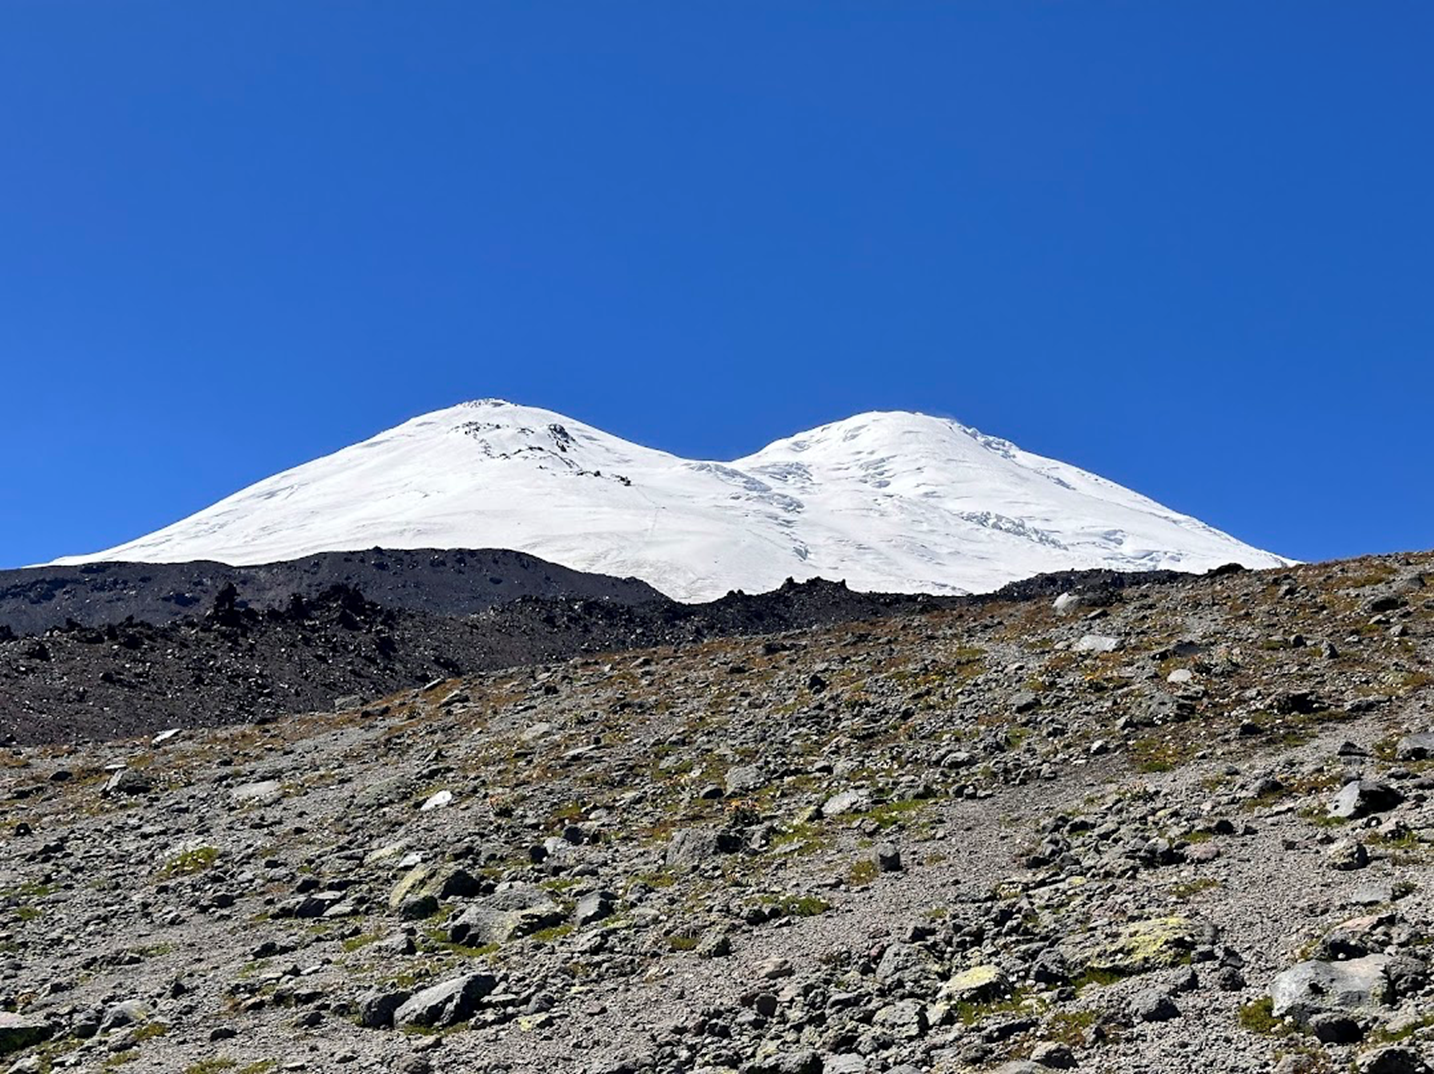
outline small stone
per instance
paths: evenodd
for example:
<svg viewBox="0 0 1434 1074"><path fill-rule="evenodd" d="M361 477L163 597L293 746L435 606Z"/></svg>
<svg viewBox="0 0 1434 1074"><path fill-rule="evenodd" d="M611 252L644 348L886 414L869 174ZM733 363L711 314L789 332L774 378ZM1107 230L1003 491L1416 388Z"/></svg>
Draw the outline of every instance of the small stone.
<svg viewBox="0 0 1434 1074"><path fill-rule="evenodd" d="M1419 761L1434 758L1434 731L1426 731L1406 736L1399 740L1395 748L1395 758L1400 761Z"/></svg>
<svg viewBox="0 0 1434 1074"><path fill-rule="evenodd" d="M778 956L774 956L757 962L752 969L753 975L759 979L766 980L773 980L790 976L794 973L792 965L788 959Z"/></svg>
<svg viewBox="0 0 1434 1074"><path fill-rule="evenodd" d="M984 964L973 967L955 975L942 988L940 994L942 999L954 1002L976 1003L987 1002L1005 996L1010 990L1010 982L1000 968L994 965Z"/></svg>
<svg viewBox="0 0 1434 1074"><path fill-rule="evenodd" d="M897 872L902 870L902 861L899 849L894 844L878 844L873 851L873 859L880 872Z"/></svg>
<svg viewBox="0 0 1434 1074"><path fill-rule="evenodd" d="M1357 1043L1364 1035L1359 1023L1347 1014L1336 1012L1323 1012L1310 1017L1307 1024L1308 1028L1318 1040L1324 1043L1337 1044Z"/></svg>
<svg viewBox="0 0 1434 1074"><path fill-rule="evenodd" d="M869 792L854 789L850 789L829 797L821 806L821 813L827 817L866 812L870 809L871 800Z"/></svg>
<svg viewBox="0 0 1434 1074"><path fill-rule="evenodd" d="M1132 1016L1143 1022L1163 1022L1180 1017L1181 1011L1169 995L1154 989L1147 989L1139 992L1132 998L1129 1007Z"/></svg>
<svg viewBox="0 0 1434 1074"><path fill-rule="evenodd" d="M1368 852L1364 844L1355 839L1340 839L1329 846L1325 852L1325 859L1333 869L1344 871L1350 871L1364 868L1369 862Z"/></svg>

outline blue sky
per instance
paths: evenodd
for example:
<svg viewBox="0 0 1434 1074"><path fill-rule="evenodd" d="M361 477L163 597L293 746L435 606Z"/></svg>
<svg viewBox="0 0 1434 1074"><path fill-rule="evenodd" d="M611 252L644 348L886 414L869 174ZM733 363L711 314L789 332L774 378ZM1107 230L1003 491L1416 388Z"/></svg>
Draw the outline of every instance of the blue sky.
<svg viewBox="0 0 1434 1074"><path fill-rule="evenodd" d="M871 408L909 408L944 414L1103 474L1264 547L1309 559L1433 545L1434 257L1434 10L1424 3L1020 2L391 2L8 0L0 23L0 566L97 549L160 527L260 478L461 398L496 396L553 408L633 439L691 456L733 457L795 430Z"/></svg>

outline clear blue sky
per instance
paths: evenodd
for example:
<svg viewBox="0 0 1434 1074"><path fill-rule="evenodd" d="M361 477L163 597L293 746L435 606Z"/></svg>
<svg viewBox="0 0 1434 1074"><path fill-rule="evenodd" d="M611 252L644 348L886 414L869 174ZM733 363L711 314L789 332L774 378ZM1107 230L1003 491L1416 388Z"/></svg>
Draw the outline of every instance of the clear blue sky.
<svg viewBox="0 0 1434 1074"><path fill-rule="evenodd" d="M621 435L688 455L732 457L799 429L865 409L906 408L945 414L1100 473L1265 547L1306 559L1434 545L1434 63L1434 8L1426 2L899 2L404 2L7 0L0 20L0 566L96 549L153 530L266 475L465 397L498 396L559 410Z"/></svg>

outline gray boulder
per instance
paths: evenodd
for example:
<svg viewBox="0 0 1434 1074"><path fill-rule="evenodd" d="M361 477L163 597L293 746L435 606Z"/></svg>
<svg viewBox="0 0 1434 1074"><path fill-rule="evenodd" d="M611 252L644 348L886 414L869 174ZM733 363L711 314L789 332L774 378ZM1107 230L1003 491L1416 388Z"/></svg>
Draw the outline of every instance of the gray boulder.
<svg viewBox="0 0 1434 1074"><path fill-rule="evenodd" d="M1399 740L1396 746L1396 759L1400 761L1416 761L1434 758L1434 730L1409 735Z"/></svg>
<svg viewBox="0 0 1434 1074"><path fill-rule="evenodd" d="M1356 1063L1356 1070L1361 1074L1429 1074L1430 1067L1413 1048L1402 1046L1390 1046L1381 1048L1360 1057Z"/></svg>
<svg viewBox="0 0 1434 1074"><path fill-rule="evenodd" d="M358 997L357 1003L359 1024L367 1028L387 1028L393 1025L396 1012L412 996L408 990L393 992L370 992Z"/></svg>
<svg viewBox="0 0 1434 1074"><path fill-rule="evenodd" d="M1375 1010L1387 1006L1392 996L1392 988L1386 972L1388 957L1383 955L1370 955L1342 962L1306 961L1298 964L1276 976L1270 987L1273 1017L1291 1017L1301 1024L1306 1024L1313 1015L1326 1011Z"/></svg>
<svg viewBox="0 0 1434 1074"><path fill-rule="evenodd" d="M1355 780L1345 785L1330 803L1327 811L1329 816L1344 819L1357 819L1395 808L1403 801L1403 795L1393 787L1383 782L1367 780Z"/></svg>
<svg viewBox="0 0 1434 1074"><path fill-rule="evenodd" d="M1073 646L1074 651L1084 653L1111 653L1120 649L1122 644L1121 639L1112 636L1093 634L1086 634L1076 641Z"/></svg>
<svg viewBox="0 0 1434 1074"><path fill-rule="evenodd" d="M698 866L722 853L731 853L740 848L740 840L731 833L707 829L682 829L674 832L669 843L665 861L669 868L687 869Z"/></svg>
<svg viewBox="0 0 1434 1074"><path fill-rule="evenodd" d="M451 942L476 946L505 942L562 924L566 916L562 910L542 889L532 885L518 884L498 892L467 908L449 924L448 935Z"/></svg>
<svg viewBox="0 0 1434 1074"><path fill-rule="evenodd" d="M436 1028L450 1026L467 1019L475 1013L480 1002L496 989L497 981L491 974L475 973L451 979L418 992L396 1008L392 1020L396 1027Z"/></svg>
<svg viewBox="0 0 1434 1074"><path fill-rule="evenodd" d="M43 1019L8 1012L0 1011L0 1055L7 1054L42 1042L50 1037L54 1028Z"/></svg>

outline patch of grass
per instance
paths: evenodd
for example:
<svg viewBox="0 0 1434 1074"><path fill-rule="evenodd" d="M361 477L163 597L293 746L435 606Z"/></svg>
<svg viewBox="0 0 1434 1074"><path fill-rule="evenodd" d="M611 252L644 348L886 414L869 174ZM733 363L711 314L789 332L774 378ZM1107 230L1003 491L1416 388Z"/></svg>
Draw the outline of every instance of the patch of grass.
<svg viewBox="0 0 1434 1074"><path fill-rule="evenodd" d="M1386 566L1377 566L1357 574L1352 575L1348 578L1340 581L1341 588L1366 588L1387 583L1393 579L1397 573L1394 568Z"/></svg>
<svg viewBox="0 0 1434 1074"><path fill-rule="evenodd" d="M826 900L814 895L801 896L788 894L777 896L766 896L761 899L762 904L775 909L784 916L797 917L807 917L816 916L830 909L830 905Z"/></svg>
<svg viewBox="0 0 1434 1074"><path fill-rule="evenodd" d="M1315 826L1325 828L1335 828L1343 826L1349 823L1346 818L1329 815L1324 809L1311 806L1298 811L1299 816Z"/></svg>
<svg viewBox="0 0 1434 1074"><path fill-rule="evenodd" d="M932 799L906 799L885 803L874 807L867 813L867 818L883 828L902 825L907 816L931 805Z"/></svg>
<svg viewBox="0 0 1434 1074"><path fill-rule="evenodd" d="M1102 987L1113 984L1125 979L1128 975L1114 970L1089 967L1071 982L1078 993L1090 986Z"/></svg>
<svg viewBox="0 0 1434 1074"><path fill-rule="evenodd" d="M1183 741L1168 737L1151 735L1132 742L1129 750L1132 762L1137 771L1144 773L1159 773L1172 771L1191 760L1199 749L1199 744L1194 735L1186 735Z"/></svg>
<svg viewBox="0 0 1434 1074"><path fill-rule="evenodd" d="M1392 1043L1404 1041L1424 1029L1434 1027L1434 1014L1429 1014L1419 1019L1410 1021L1401 1026L1396 1030L1387 1028L1379 1028L1371 1034L1371 1041L1379 1043Z"/></svg>
<svg viewBox="0 0 1434 1074"><path fill-rule="evenodd" d="M497 942L476 946L470 946L449 941L444 930L436 927L425 929L423 936L425 950L439 951L465 958L475 958L484 957L500 950Z"/></svg>
<svg viewBox="0 0 1434 1074"><path fill-rule="evenodd" d="M1264 996L1240 1006L1237 1017L1240 1026L1248 1031L1268 1036L1280 1036L1287 1035L1293 1031L1283 1020L1274 1017L1272 1013L1273 1001L1271 997Z"/></svg>
<svg viewBox="0 0 1434 1074"><path fill-rule="evenodd" d="M782 847L792 846L796 848L792 852L802 856L818 852L829 844L831 840L815 825L804 821L793 825L785 831L779 833L771 839L771 848L775 850Z"/></svg>
<svg viewBox="0 0 1434 1074"><path fill-rule="evenodd" d="M168 860L159 872L159 878L164 879L197 874L211 867L219 856L219 849L209 846L204 846L185 851Z"/></svg>
<svg viewBox="0 0 1434 1074"><path fill-rule="evenodd" d="M976 1024L993 1015L1021 1010L1026 1006L1026 996L1022 991L1016 990L1008 997L979 1003L961 1002L955 1005L953 1012L958 1021L967 1026Z"/></svg>
<svg viewBox="0 0 1434 1074"><path fill-rule="evenodd" d="M218 1072L231 1070L237 1066L237 1061L227 1057L214 1057L201 1060L185 1067L184 1074L218 1074Z"/></svg>
<svg viewBox="0 0 1434 1074"><path fill-rule="evenodd" d="M1204 891L1220 886L1220 881L1212 877L1202 877L1172 885L1169 890L1171 896L1182 901L1187 900Z"/></svg>
<svg viewBox="0 0 1434 1074"><path fill-rule="evenodd" d="M699 942L699 936L686 934L675 934L667 937L667 941L672 951L690 951L695 949Z"/></svg>
<svg viewBox="0 0 1434 1074"><path fill-rule="evenodd" d="M343 951L348 952L352 952L358 950L375 942L381 938L378 933L366 933L343 940L341 946Z"/></svg>
<svg viewBox="0 0 1434 1074"><path fill-rule="evenodd" d="M1052 1042L1063 1043L1072 1048L1085 1047L1085 1032L1098 1020L1098 1012L1092 1009L1053 1013L1042 1027L1041 1034L1044 1039Z"/></svg>
<svg viewBox="0 0 1434 1074"><path fill-rule="evenodd" d="M864 886L872 882L878 874L878 868L875 862L867 857L854 862L849 870L846 878L849 885L856 887Z"/></svg>
<svg viewBox="0 0 1434 1074"><path fill-rule="evenodd" d="M14 913L22 922L31 922L39 918L42 914L40 908L30 905L23 905L15 908Z"/></svg>
<svg viewBox="0 0 1434 1074"><path fill-rule="evenodd" d="M574 927L570 924L560 924L532 933L530 938L534 941L540 943L550 943L570 934Z"/></svg>

